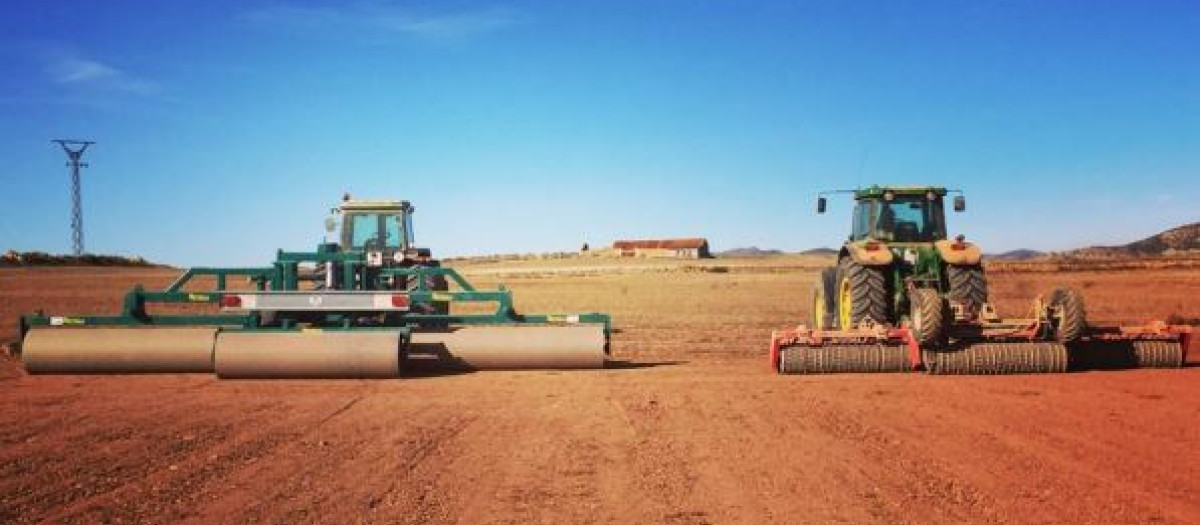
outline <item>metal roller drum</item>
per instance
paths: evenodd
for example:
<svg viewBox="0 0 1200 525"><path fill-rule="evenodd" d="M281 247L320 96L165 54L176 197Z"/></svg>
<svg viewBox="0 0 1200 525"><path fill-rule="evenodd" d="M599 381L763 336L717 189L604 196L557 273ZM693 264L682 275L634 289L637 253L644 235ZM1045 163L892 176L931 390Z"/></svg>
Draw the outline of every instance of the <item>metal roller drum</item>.
<svg viewBox="0 0 1200 525"><path fill-rule="evenodd" d="M221 378L391 378L400 375L401 331L364 331L356 332L334 331L307 331L283 333L224 331L218 334L214 353L215 371Z"/></svg>
<svg viewBox="0 0 1200 525"><path fill-rule="evenodd" d="M1072 353L1072 368L1078 370L1109 370L1139 368L1178 368L1183 366L1184 356L1182 344L1179 340L1160 340L1156 339L1134 340L1100 340L1084 341L1073 344L1070 349Z"/></svg>
<svg viewBox="0 0 1200 525"><path fill-rule="evenodd" d="M1184 354L1181 341L1154 340L1139 340L1132 343L1138 367L1147 368L1179 368L1183 366Z"/></svg>
<svg viewBox="0 0 1200 525"><path fill-rule="evenodd" d="M197 373L213 371L213 350L217 329L213 328L34 328L26 334L22 347L22 359L27 370L33 374L152 373Z"/></svg>
<svg viewBox="0 0 1200 525"><path fill-rule="evenodd" d="M579 369L603 368L605 360L605 333L602 325L568 325L480 326L454 328L438 331L423 331L412 333L407 362L420 368L445 368L467 370Z"/></svg>
<svg viewBox="0 0 1200 525"><path fill-rule="evenodd" d="M977 375L1051 373L1062 373L1067 371L1068 363L1068 352L1065 346L1056 342L1004 342L1000 343L972 343L962 348L941 350L926 350L922 352L922 357L927 373L938 375L968 374Z"/></svg>
<svg viewBox="0 0 1200 525"><path fill-rule="evenodd" d="M833 345L796 347L783 349L780 361L780 373L791 374L858 373L904 372L912 370L907 347L894 345L864 345Z"/></svg>

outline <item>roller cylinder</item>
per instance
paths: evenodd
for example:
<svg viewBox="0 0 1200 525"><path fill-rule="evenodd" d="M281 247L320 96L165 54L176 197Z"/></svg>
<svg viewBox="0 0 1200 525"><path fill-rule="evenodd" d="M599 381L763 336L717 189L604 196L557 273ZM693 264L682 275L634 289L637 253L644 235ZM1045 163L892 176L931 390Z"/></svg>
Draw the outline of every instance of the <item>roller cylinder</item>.
<svg viewBox="0 0 1200 525"><path fill-rule="evenodd" d="M517 325L513 326L476 326L460 327L437 331L413 332L409 353L409 363L421 368L430 367L475 370L578 369L603 368L605 360L605 333L602 325Z"/></svg>
<svg viewBox="0 0 1200 525"><path fill-rule="evenodd" d="M785 374L869 373L902 372L912 371L908 347L896 345L866 344L830 344L822 346L798 346L784 349L778 372Z"/></svg>
<svg viewBox="0 0 1200 525"><path fill-rule="evenodd" d="M171 328L155 327L151 328L34 328L26 334L22 347L22 359L27 370L33 374L99 374L160 373L197 373L213 371L213 349L217 328Z"/></svg>
<svg viewBox="0 0 1200 525"><path fill-rule="evenodd" d="M223 378L386 378L397 377L400 371L401 333L394 331L349 332L323 331L275 333L226 331L218 334L214 356L216 374Z"/></svg>
<svg viewBox="0 0 1200 525"><path fill-rule="evenodd" d="M1033 341L1031 342L986 342L968 343L956 348L947 349L923 350L922 355L925 368L928 373L938 375L954 375L958 374L977 375L1055 373L1062 373L1068 370L1068 350L1063 344L1050 341Z"/></svg>

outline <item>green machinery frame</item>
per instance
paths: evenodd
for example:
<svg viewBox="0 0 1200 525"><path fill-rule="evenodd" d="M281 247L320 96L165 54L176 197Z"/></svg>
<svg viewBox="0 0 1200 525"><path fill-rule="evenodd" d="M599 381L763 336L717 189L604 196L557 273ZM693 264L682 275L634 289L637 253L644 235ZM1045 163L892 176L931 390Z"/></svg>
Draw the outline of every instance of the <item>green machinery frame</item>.
<svg viewBox="0 0 1200 525"><path fill-rule="evenodd" d="M364 284L356 281L366 278L366 259L362 252L352 251L285 252L280 250L272 267L215 268L189 268L163 290L151 291L138 284L125 295L120 313L115 315L50 316L41 311L20 317L21 337L32 327L55 326L74 327L97 326L216 326L231 329L270 331L293 331L300 328L285 320L280 327L259 326L260 316L254 312L210 314L150 314L147 305L176 305L219 304L226 295L246 292L226 289L230 277L248 278L260 292L283 292L300 291L300 263L335 263L340 268L342 289L367 293L386 291L378 282ZM373 274L374 279L414 278L415 290L395 291L407 295L411 304L462 303L496 303L496 310L486 313L453 315L436 313L399 312L394 325L365 327L352 325L353 314L330 313L322 328L349 330L408 329L415 327L484 324L603 324L606 341L611 334L611 317L602 313L558 314L520 314L515 311L511 292L502 286L495 290L478 290L453 269L427 266L379 268ZM215 289L204 291L185 291L184 287L198 277L215 277ZM436 275L455 283L459 289L455 291L430 290L426 284Z"/></svg>

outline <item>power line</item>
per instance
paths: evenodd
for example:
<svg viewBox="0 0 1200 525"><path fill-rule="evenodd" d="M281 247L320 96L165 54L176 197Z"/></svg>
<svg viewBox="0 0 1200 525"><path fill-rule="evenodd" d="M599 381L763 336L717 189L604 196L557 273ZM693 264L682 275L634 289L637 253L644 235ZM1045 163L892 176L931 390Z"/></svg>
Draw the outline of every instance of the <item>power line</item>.
<svg viewBox="0 0 1200 525"><path fill-rule="evenodd" d="M72 203L71 227L72 231L72 243L74 255L78 256L84 254L84 234L80 180L80 169L89 165L81 161L82 156L89 146L96 142L89 141L57 139L52 141L60 145L68 157L67 166L71 168L71 184L70 188Z"/></svg>

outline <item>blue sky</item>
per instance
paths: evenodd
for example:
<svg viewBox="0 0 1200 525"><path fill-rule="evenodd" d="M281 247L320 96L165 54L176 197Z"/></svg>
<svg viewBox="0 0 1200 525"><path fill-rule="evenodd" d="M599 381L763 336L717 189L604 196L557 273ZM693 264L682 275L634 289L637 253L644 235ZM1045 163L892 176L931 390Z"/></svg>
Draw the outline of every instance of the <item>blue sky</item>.
<svg viewBox="0 0 1200 525"><path fill-rule="evenodd" d="M569 250L622 238L706 235L717 250L750 245L791 250L837 245L849 229L848 202L834 201L830 215L814 214L815 191L873 183L942 184L966 190L969 212L951 217L951 232L963 232L990 251L1124 243L1200 217L1200 4L1195 2L903 1L745 2L711 0L604 2L224 2L11 2L0 23L0 249L69 251L68 173L53 138L96 139L83 184L87 246L90 252L136 254L174 264L266 264L276 248L309 249L320 239L326 211L345 190L363 197L402 197L417 203L417 240L442 255Z"/></svg>

